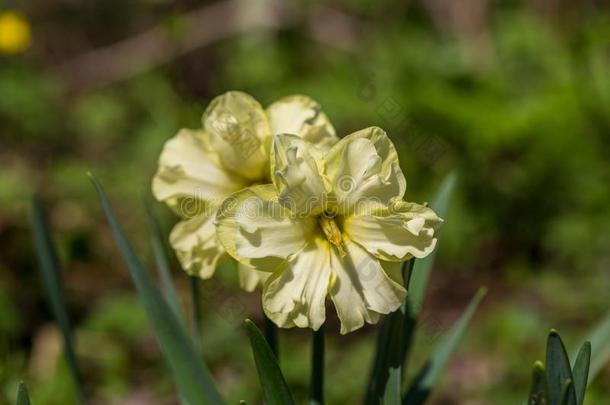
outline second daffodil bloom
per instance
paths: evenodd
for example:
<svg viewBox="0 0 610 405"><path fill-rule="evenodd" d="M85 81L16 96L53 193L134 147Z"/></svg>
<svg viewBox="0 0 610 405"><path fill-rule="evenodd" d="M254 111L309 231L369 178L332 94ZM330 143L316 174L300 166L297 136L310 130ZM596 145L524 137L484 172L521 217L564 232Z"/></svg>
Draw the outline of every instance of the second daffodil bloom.
<svg viewBox="0 0 610 405"><path fill-rule="evenodd" d="M184 219L175 226L170 235L170 242L175 251L182 266L188 273L206 279L212 276L224 251L217 241L213 221L214 216L221 202L232 193L254 184L269 183L269 159L273 133L291 133L327 149L338 140L334 129L316 102L305 96L291 96L280 99L264 109L252 96L233 90L213 99L202 116L202 129L182 129L164 145L152 185L153 193L158 200L165 202ZM261 274L240 266L240 283L248 290L253 290L261 280Z"/></svg>
<svg viewBox="0 0 610 405"><path fill-rule="evenodd" d="M228 253L244 264L271 273L264 286L262 299L265 314L281 327L307 327L317 330L325 320L325 301L328 294L333 302L341 322L341 333L347 333L363 326L365 322L376 323L380 315L395 311L407 295L399 276L389 270L396 263L413 257L421 258L431 253L436 245L435 234L442 221L431 209L425 206L403 201L406 185L393 144L381 128L372 127L354 133L342 139L327 151L323 151L303 138L291 135L278 135L274 137L271 159L272 184L253 186L234 194L224 202L217 215L218 238Z"/></svg>

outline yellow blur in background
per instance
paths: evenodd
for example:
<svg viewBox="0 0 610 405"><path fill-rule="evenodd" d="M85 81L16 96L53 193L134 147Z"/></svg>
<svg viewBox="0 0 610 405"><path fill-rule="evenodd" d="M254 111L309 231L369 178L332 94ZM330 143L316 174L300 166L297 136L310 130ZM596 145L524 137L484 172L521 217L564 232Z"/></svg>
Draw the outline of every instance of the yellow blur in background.
<svg viewBox="0 0 610 405"><path fill-rule="evenodd" d="M0 53L5 54L14 54L22 52L29 47L31 39L30 25L25 17L18 13L13 11L6 11L4 12L0 12Z"/></svg>

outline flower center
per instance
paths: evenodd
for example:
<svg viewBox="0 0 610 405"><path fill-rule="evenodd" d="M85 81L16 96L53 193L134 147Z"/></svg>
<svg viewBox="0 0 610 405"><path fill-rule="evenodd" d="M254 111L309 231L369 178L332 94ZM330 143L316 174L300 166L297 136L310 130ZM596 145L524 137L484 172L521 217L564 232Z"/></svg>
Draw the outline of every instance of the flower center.
<svg viewBox="0 0 610 405"><path fill-rule="evenodd" d="M335 216L326 212L319 217L319 222L323 232L330 244L334 246L341 257L343 257L346 255L345 246L343 242L341 230L335 220Z"/></svg>

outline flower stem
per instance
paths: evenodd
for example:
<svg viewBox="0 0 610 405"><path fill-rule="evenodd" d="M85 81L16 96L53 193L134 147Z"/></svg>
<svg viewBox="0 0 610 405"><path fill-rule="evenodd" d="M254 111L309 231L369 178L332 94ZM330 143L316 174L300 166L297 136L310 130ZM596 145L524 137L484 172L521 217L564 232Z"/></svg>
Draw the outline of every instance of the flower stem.
<svg viewBox="0 0 610 405"><path fill-rule="evenodd" d="M263 313L264 321L264 325L265 337L269 346L274 354L279 364L278 336L278 330L276 325Z"/></svg>
<svg viewBox="0 0 610 405"><path fill-rule="evenodd" d="M200 283L200 279L197 277L191 276L190 279L191 302L192 308L192 327L193 339L197 348L201 350L202 342L201 336L202 330L202 319L201 306Z"/></svg>
<svg viewBox="0 0 610 405"><path fill-rule="evenodd" d="M310 405L323 405L324 401L323 389L324 383L324 359L325 355L324 342L325 337L324 332L324 324L317 331L313 331L312 338L312 364L311 375L310 398Z"/></svg>

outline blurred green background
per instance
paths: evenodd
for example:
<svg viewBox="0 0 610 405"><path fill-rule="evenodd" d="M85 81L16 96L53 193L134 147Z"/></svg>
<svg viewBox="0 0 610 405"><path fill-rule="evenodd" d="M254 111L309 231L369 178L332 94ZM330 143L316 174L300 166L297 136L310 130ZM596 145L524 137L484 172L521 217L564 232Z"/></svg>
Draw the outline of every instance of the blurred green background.
<svg viewBox="0 0 610 405"><path fill-rule="evenodd" d="M151 257L143 204L162 144L182 127L198 128L202 111L213 96L232 89L248 91L265 105L284 95L303 92L319 101L341 135L375 124L387 130L398 147L408 183L407 199L426 202L443 177L455 169L460 181L441 240L440 251L426 303L416 356L421 358L454 321L479 285L488 285L489 293L431 402L437 404L514 404L526 400L531 363L543 357L546 332L557 327L569 346L574 348L610 305L610 9L605 1L530 0L526 1L452 0L223 1L165 0L76 0L0 1L0 14L15 10L29 34L18 49L0 49L0 403L12 403L19 379L27 380L35 404L72 404L71 382L33 258L27 205L34 191L46 202L64 266L67 297L78 340L78 350L90 396L99 404L177 404L173 383L97 204L85 171L92 171L102 180L128 232L144 256ZM204 353L221 388L235 404L241 397L258 404L261 395L242 320L246 315L260 322L259 296L238 291L234 266L227 263L218 272L220 277L204 285ZM329 309L328 403L352 403L361 398L373 348L374 326L340 337L334 312ZM306 399L309 373L309 331L289 330L281 333L281 365L298 398ZM586 393L590 404L610 403L610 368L606 368ZM188 280L176 266L174 276L188 305ZM159 204L167 230L176 219Z"/></svg>

